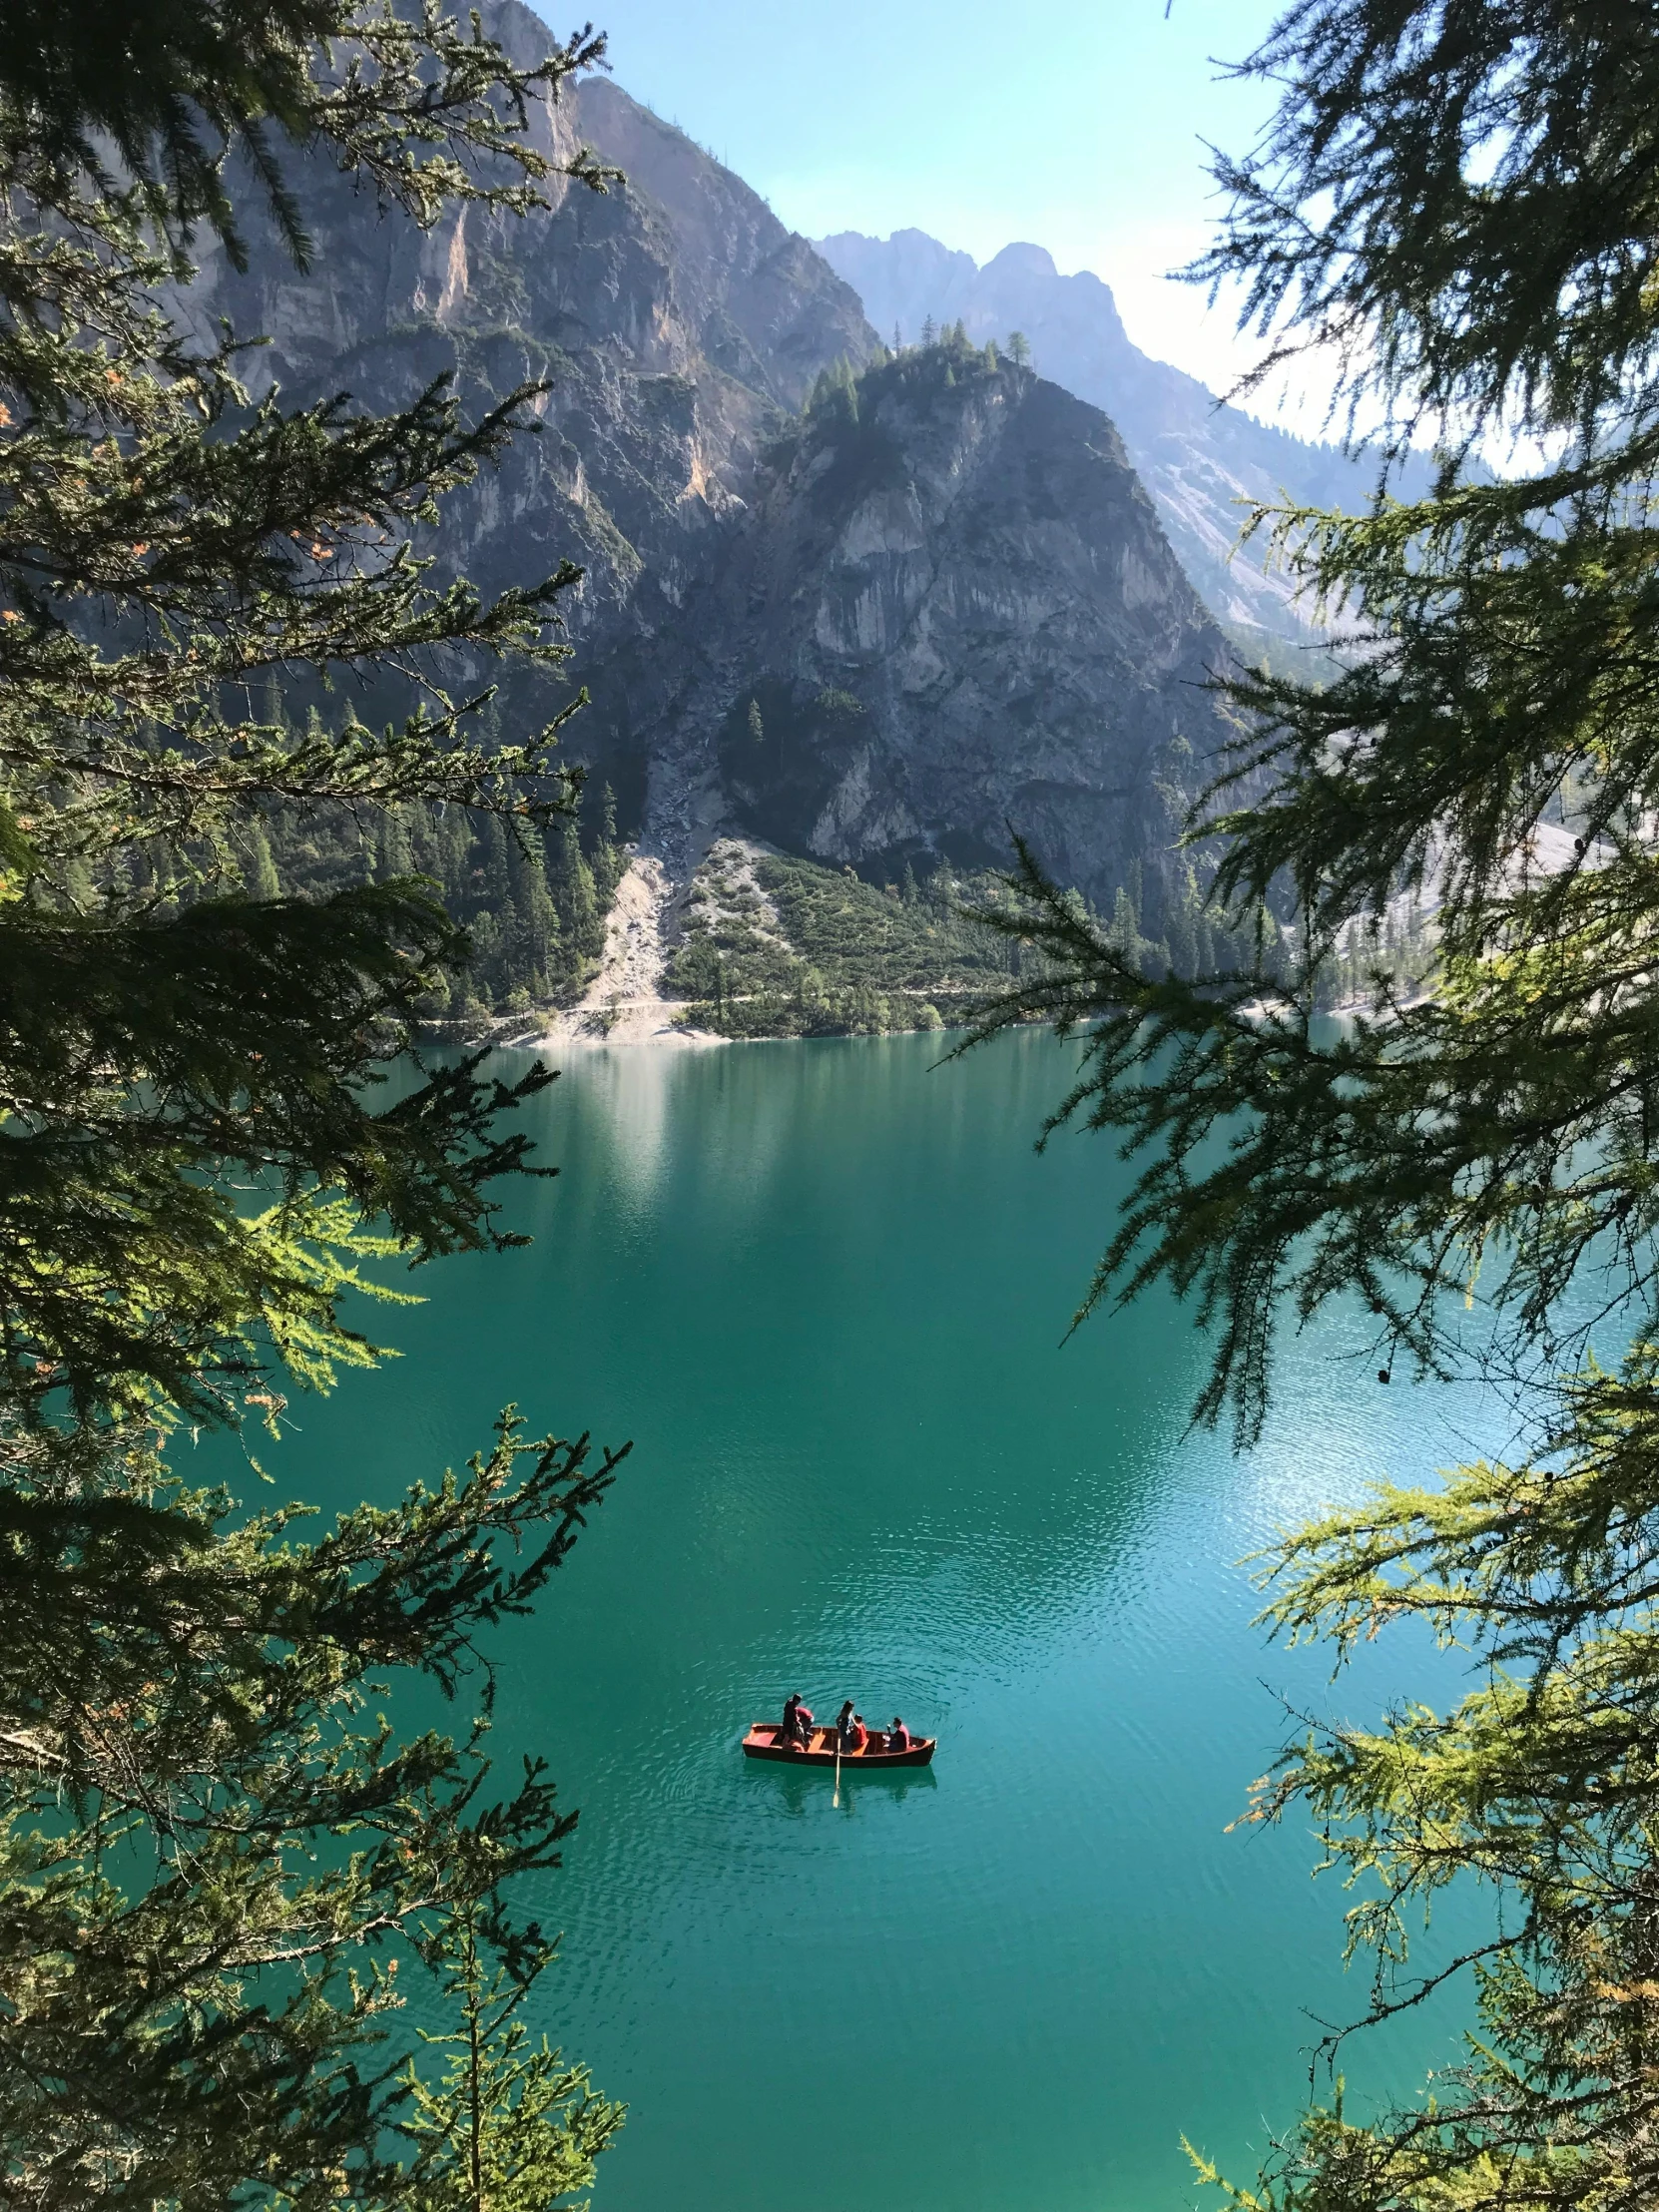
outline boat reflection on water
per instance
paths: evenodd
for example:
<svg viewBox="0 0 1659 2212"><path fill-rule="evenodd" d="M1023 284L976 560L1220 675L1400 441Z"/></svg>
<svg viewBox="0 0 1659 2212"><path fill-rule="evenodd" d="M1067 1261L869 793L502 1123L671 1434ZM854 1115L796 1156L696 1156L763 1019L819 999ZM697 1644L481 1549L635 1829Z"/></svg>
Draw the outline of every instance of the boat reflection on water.
<svg viewBox="0 0 1659 2212"><path fill-rule="evenodd" d="M799 1819L826 1809L849 1816L860 1793L874 1792L884 1804L902 1801L913 1792L935 1792L940 1785L931 1767L870 1766L843 1763L836 1804L832 1773L796 1763L745 1764L745 1773L753 1778L754 1787L774 1793L786 1813Z"/></svg>

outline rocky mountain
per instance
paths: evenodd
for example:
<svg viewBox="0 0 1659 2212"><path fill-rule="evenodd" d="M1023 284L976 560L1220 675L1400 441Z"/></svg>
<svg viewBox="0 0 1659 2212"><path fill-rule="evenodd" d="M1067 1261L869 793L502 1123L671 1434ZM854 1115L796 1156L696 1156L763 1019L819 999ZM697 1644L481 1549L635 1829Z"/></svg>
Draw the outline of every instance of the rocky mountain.
<svg viewBox="0 0 1659 2212"><path fill-rule="evenodd" d="M1106 901L1133 863L1165 852L1171 838L1170 795L1223 734L1206 682L1228 647L1184 575L1113 426L1095 409L1030 371L957 343L907 352L831 388L772 450L751 489L748 518L689 610L698 655L656 741L664 752L713 744L722 787L740 824L780 846L889 875L940 850L963 866L1006 856L1011 826L1030 837L1059 875Z"/></svg>
<svg viewBox="0 0 1659 2212"><path fill-rule="evenodd" d="M737 178L603 77L535 113L538 143L564 156L584 142L627 177L602 196L571 184L550 210L522 220L463 209L424 238L320 164L294 174L315 252L303 275L254 220L249 272L212 257L185 304L201 325L269 335L249 374L297 398L342 391L384 408L447 372L474 408L525 381L549 380L535 435L445 511L442 559L488 588L543 575L568 555L586 571L567 607L578 679L593 697L569 743L615 790L621 827L683 884L702 845L722 828L745 827L792 850L876 873L910 859L1006 854L1009 822L1034 833L1057 869L1107 896L1133 856L1169 844L1155 773L1179 738L1207 754L1220 732L1203 680L1226 649L1183 572L1111 422L1057 385L958 345L888 363L851 286ZM485 20L519 58L540 59L549 34L518 0L491 0ZM542 718L569 694L534 672L511 679L499 704L508 724Z"/></svg>
<svg viewBox="0 0 1659 2212"><path fill-rule="evenodd" d="M1286 577L1272 572L1255 546L1235 552L1245 501L1289 497L1308 504L1362 506L1376 485L1377 463L1349 457L1337 445L1310 443L1218 400L1198 379L1146 355L1130 341L1108 286L1090 272L1061 276L1047 251L1032 244L1011 244L984 266L917 230L903 230L882 241L849 231L818 242L820 254L856 292L880 333L915 341L929 318L940 327L960 320L976 343L1023 331L1038 371L1110 415L1151 494L1187 573L1222 621L1300 638L1307 635ZM1401 480L1406 489L1425 488L1426 462L1413 462Z"/></svg>
<svg viewBox="0 0 1659 2212"><path fill-rule="evenodd" d="M424 237L321 163L304 164L293 179L314 245L309 271L297 272L247 192L252 251L246 276L212 251L186 304L207 335L220 321L270 342L248 358L250 382L302 399L343 391L376 408L392 407L439 374L453 375L474 410L523 383L548 380L537 436L518 440L506 465L446 508L441 555L487 589L551 572L565 556L582 564L586 578L565 609L586 678L599 658L675 625L682 599L737 515L760 452L826 365L840 356L861 362L874 342L853 293L740 182L600 76L533 112L532 133L543 150L565 158L587 143L629 178L602 195L567 184L550 211L521 219L463 207ZM584 750L607 758L628 816L643 808L646 765L621 703L606 702L584 730ZM551 43L546 28L516 0L494 0L488 25L519 60L537 60ZM544 683L504 703L521 718L547 709Z"/></svg>

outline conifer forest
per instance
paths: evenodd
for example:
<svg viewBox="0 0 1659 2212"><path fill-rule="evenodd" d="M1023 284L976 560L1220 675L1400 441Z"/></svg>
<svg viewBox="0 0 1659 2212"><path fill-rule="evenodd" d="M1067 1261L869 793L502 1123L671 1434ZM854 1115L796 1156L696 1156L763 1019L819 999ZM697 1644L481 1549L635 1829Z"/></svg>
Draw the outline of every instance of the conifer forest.
<svg viewBox="0 0 1659 2212"><path fill-rule="evenodd" d="M1268 2212L1653 2212L1659 2154L1659 0L1286 0L1222 75L1263 120L1211 162L1196 283L1252 350L1222 394L1140 347L1102 280L1016 242L985 263L910 226L809 240L713 152L618 84L604 27L559 36L517 0L13 0L0 38L0 2205L22 2212L544 2212L661 2194L779 2212L1008 2202L1004 2151L1041 2205L1153 2203L1118 2152L1152 2075L1191 2117L1160 2197ZM1341 2019L1213 1980L1238 1930L1314 1985L1274 1870L1320 1867L1351 1973ZM1226 1776L1247 1857L1178 1882L1225 1720L1227 1755L1277 1727L1272 1766ZM1206 2103L1274 2036L1312 2046L1260 2136L1207 2134ZM1328 1687L1253 1716L1215 1621L1241 1602L1262 1664ZM1401 1400L1464 1420L1459 1464L1396 1474ZM1054 108L1100 25L1063 6L1033 39ZM1137 1833L1083 1807L1174 1824L1137 1896L1115 1894ZM1124 1625L1173 1558L1173 1658ZM789 90L757 40L726 57L762 108ZM1270 420L1287 375L1324 394L1317 436ZM1204 1549L1258 1516L1278 1514L1246 1571ZM1024 226L1025 126L999 220ZM473 1424L446 1467L439 1392ZM555 1755L598 1793L583 1832ZM1192 1999L1202 2049L1157 2009Z"/></svg>

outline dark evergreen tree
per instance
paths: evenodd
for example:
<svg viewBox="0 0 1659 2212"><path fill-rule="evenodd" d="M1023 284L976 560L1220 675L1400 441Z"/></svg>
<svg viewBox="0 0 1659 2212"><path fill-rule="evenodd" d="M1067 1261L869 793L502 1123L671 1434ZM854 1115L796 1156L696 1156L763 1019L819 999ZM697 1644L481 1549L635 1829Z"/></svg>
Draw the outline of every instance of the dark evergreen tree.
<svg viewBox="0 0 1659 2212"><path fill-rule="evenodd" d="M232 340L204 354L157 313L156 289L187 273L182 225L230 218L183 155L190 191L167 201L175 157L159 124L156 179L117 191L28 88L50 63L10 40L0 66L23 70L24 90L0 89L0 148L10 195L0 207L0 400L6 419L0 443L0 853L8 894L0 915L11 1009L2 1049L13 1141L0 1198L0 1365L13 1391L132 1406L150 1393L229 1408L203 1378L251 1374L250 1331L330 1330L334 1194L345 1192L414 1255L490 1241L487 1178L517 1155L484 1135L491 1092L446 1070L412 1102L382 1110L360 1079L385 1042L408 1030L431 973L462 948L455 925L415 882L361 883L330 898L240 902L242 826L276 802L296 815L439 801L532 820L566 805L549 729L511 746L473 737L475 689L376 732L345 711L298 734L234 712L281 670L366 667L418 653L561 658L547 625L574 571L483 601L464 584L432 589L426 561L392 556L418 514L501 452L524 397L467 426L442 384L380 421L335 398L297 411L244 401ZM298 72L311 93L259 125L321 138L416 218L433 216L450 189L522 206L547 167L513 128L514 107L576 67L585 49L560 54L541 73L514 71L486 40L338 11L334 61L277 11L248 19L207 9L213 36L248 45L250 75L228 99L255 101L262 70ZM212 1186L233 1159L239 1174L285 1195L257 1223Z"/></svg>
<svg viewBox="0 0 1659 2212"><path fill-rule="evenodd" d="M471 1470L388 1508L358 1508L313 1544L298 1543L295 1513L234 1516L225 1497L185 1491L158 1462L150 1432L95 1427L0 1430L6 1525L0 1540L0 1707L5 1717L0 1844L0 2126L7 2202L24 2207L353 2206L466 2203L467 2143L424 2140L411 2168L389 2131L412 2117L397 1978L460 1918L522 1985L548 1964L545 1941L500 1909L513 1878L553 1867L572 1824L537 1765L499 1798L488 1784L489 1679L477 1680L479 1634L535 1599L610 1482L616 1461L579 1441L528 1444L511 1418ZM509 2073L481 2117L496 2157L545 2156L556 2130L578 2174L618 2124L576 2072L559 2098ZM377 1677L412 1667L452 1692L465 1680L483 1715L459 1745L433 1733L399 1744L374 1716Z"/></svg>
<svg viewBox="0 0 1659 2212"><path fill-rule="evenodd" d="M509 993L522 993L524 1002L547 996L550 977L555 970L561 926L546 880L543 839L515 835L509 840L507 867L513 936L509 951L511 974L507 986Z"/></svg>
<svg viewBox="0 0 1659 2212"><path fill-rule="evenodd" d="M1211 909L1220 956L1189 980L1145 973L1024 856L1007 925L1042 957L984 1026L1047 1012L1084 1044L1080 1078L1057 1112L1118 1133L1143 1166L1086 1304L1167 1279L1217 1327L1217 1360L1200 1408L1255 1436L1270 1398L1276 1326L1353 1298L1376 1317L1378 1369L1457 1370L1476 1301L1484 1356L1517 1387L1525 1432L1510 1464L1465 1466L1431 1489L1390 1489L1295 1534L1278 1550L1270 1620L1285 1635L1329 1638L1339 1659L1392 1623L1418 1620L1471 1655L1473 1686L1449 1712L1397 1707L1377 1726L1311 1727L1261 1790L1255 1816L1313 1818L1335 1863L1363 1885L1355 1932L1378 1948L1377 2014L1416 2001L1436 1978L1406 1968L1406 1915L1461 1877L1492 1885L1501 1907L1474 1952L1482 2031L1424 2104L1359 2122L1339 2108L1313 2112L1248 2202L1301 2212L1644 2212L1659 2192L1659 713L1650 676L1659 551L1652 490L1659 426L1659 301L1652 223L1659 14L1556 0L1299 0L1248 66L1278 89L1278 114L1251 159L1219 168L1232 211L1201 276L1243 277L1245 318L1277 318L1267 374L1303 345L1342 361L1347 398L1383 419L1385 443L1434 432L1445 462L1429 496L1357 514L1263 513L1325 606L1342 609L1353 653L1323 685L1258 671L1228 683L1243 732L1231 782L1191 825L1198 849L1220 851ZM1635 1347L1613 1373L1588 1360L1582 1316L1635 1315ZM1357 963L1367 1005L1341 1026L1320 1018L1334 967ZM1512 465L1498 479L1461 461L1477 437L1502 438Z"/></svg>
<svg viewBox="0 0 1659 2212"><path fill-rule="evenodd" d="M599 906L592 869L582 849L576 818L567 814L552 826L547 838L548 879L568 957L578 962L595 960L604 947L604 917Z"/></svg>
<svg viewBox="0 0 1659 2212"><path fill-rule="evenodd" d="M486 1777L483 1730L403 1742L360 1716L377 1677L414 1668L449 1692L478 1667L479 1636L535 1597L612 1479L582 1440L526 1447L514 1420L472 1470L298 1545L292 1520L187 1492L156 1455L177 1421L282 1424L286 1390L374 1357L339 1307L365 1263L506 1245L494 1186L527 1162L499 1118L548 1076L501 1085L466 1058L383 1082L465 942L403 857L457 859L469 814L533 836L571 803L549 728L507 745L483 725L488 692L471 676L388 728L365 727L321 674L561 658L551 622L572 569L487 600L463 582L437 589L409 541L449 491L498 459L532 392L468 423L441 382L377 419L340 396L306 408L250 399L237 377L241 331L202 344L168 317L204 230L242 254L227 182L237 152L301 260L307 247L281 163L300 146L361 181L363 218L428 223L459 198L522 211L554 175L523 132L527 110L602 51L586 34L529 71L430 8L403 15L341 0L91 0L73 9L19 0L0 36L0 2190L18 2208L478 2204L464 2145L429 2132L401 2157L391 2126L437 2110L394 2003L396 1964L467 1929L517 1985L541 1970L546 1946L509 1912L513 1878L552 1865L569 1824L539 1767L498 1796ZM496 2047L481 2118L500 2171L581 2178L615 2121L580 2082ZM349 887L304 891L350 841L357 861ZM319 702L300 730L280 711L279 683Z"/></svg>

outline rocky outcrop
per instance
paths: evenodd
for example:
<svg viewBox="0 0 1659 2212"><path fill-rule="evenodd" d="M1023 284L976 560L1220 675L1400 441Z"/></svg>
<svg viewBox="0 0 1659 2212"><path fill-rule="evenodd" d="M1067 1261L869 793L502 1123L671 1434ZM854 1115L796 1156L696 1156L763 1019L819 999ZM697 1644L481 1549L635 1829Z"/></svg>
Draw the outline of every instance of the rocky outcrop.
<svg viewBox="0 0 1659 2212"><path fill-rule="evenodd" d="M914 344L929 316L939 326L961 320L970 339L1003 343L1016 328L1026 336L1039 371L1112 416L1188 573L1219 617L1236 626L1306 638L1302 611L1293 603L1293 582L1254 545L1235 552L1247 504L1286 497L1309 505L1363 507L1375 488L1378 462L1349 456L1335 444L1308 442L1221 401L1195 378L1140 351L1127 336L1109 287L1090 272L1061 276L1047 251L1032 244L1011 244L983 267L919 231L906 229L883 241L847 232L818 242L821 254L856 291L883 337L897 329ZM1407 493L1425 488L1428 463L1409 460L1395 487Z"/></svg>
<svg viewBox="0 0 1659 2212"><path fill-rule="evenodd" d="M1052 867L1106 896L1133 858L1168 851L1167 786L1187 746L1209 754L1221 728L1204 681L1224 652L1106 416L1054 384L960 346L888 361L852 287L737 178L605 79L590 80L533 116L538 144L566 158L585 142L627 176L603 196L568 184L549 209L522 220L465 208L424 238L319 163L294 178L314 247L304 275L255 222L247 274L211 257L186 304L206 332L222 318L271 342L248 359L251 380L301 397L345 391L380 409L449 374L475 409L525 382L544 383L534 435L447 507L435 553L487 589L537 578L572 557L586 576L564 605L590 707L572 726L570 749L615 788L624 834L640 830L677 875L723 821L804 853L876 871L942 852L963 863L1007 854L1009 823L1033 835ZM517 672L499 705L509 728L545 720L570 694L545 672ZM494 0L486 20L520 59L539 59L549 35L517 0ZM801 412L831 368L836 387Z"/></svg>
<svg viewBox="0 0 1659 2212"><path fill-rule="evenodd" d="M672 626L752 482L760 455L830 361L862 362L875 342L852 291L738 179L602 77L594 77L532 113L532 136L543 150L566 159L584 144L627 175L602 195L570 183L555 191L553 208L521 219L463 207L425 238L319 161L301 166L293 179L312 241L310 268L301 274L258 215L259 191L244 192L252 251L246 275L212 250L185 305L206 336L225 318L238 333L270 340L247 359L256 392L276 383L296 399L345 391L369 407L392 408L439 374L453 376L474 411L525 382L550 385L537 407L539 436L520 438L506 463L446 505L440 559L488 589L549 573L568 557L586 572L565 608L584 680ZM627 699L606 695L583 729L582 750L605 761L628 817L644 805L645 761L632 739ZM545 26L516 0L493 0L486 22L519 61L539 60L551 42ZM543 679L522 679L503 701L504 713L523 721L563 703Z"/></svg>
<svg viewBox="0 0 1659 2212"><path fill-rule="evenodd" d="M1008 856L1011 827L1031 838L1053 870L1106 900L1135 860L1158 860L1172 842L1171 804L1226 735L1208 683L1229 649L1186 578L1110 421L1050 381L963 347L900 355L827 397L769 457L718 571L687 608L698 654L653 736L654 749L717 768L741 825L778 845L889 874L938 851L965 865Z"/></svg>

